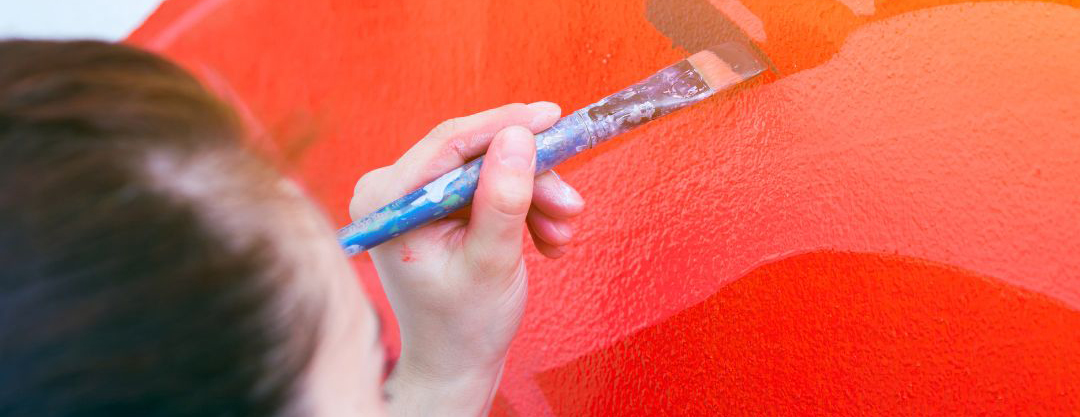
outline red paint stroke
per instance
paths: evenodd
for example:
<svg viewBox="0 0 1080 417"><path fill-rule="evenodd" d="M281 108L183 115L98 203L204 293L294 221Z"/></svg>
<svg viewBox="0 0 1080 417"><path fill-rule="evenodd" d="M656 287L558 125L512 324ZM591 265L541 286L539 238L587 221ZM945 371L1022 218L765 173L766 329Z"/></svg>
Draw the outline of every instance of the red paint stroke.
<svg viewBox="0 0 1080 417"><path fill-rule="evenodd" d="M1015 288L968 271L901 256L821 252L794 256L757 268L699 304L601 350L586 355L537 377L556 416L856 415L1022 415L1036 411L1048 415L1066 415L1080 409L1080 313L1044 296Z"/></svg>

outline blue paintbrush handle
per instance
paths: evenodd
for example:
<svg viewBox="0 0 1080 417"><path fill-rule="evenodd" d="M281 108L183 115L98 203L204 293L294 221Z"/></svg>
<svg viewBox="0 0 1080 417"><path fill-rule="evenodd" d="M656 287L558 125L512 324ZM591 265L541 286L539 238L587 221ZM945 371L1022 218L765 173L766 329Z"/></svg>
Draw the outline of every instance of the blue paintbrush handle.
<svg viewBox="0 0 1080 417"><path fill-rule="evenodd" d="M443 217L471 203L477 185L483 159L481 157L443 175L422 188L418 189L339 230L338 235L339 241L350 255L369 249L403 233ZM537 158L536 174L543 173L577 153L592 146L588 125L581 110L559 120L550 128L536 135Z"/></svg>
<svg viewBox="0 0 1080 417"><path fill-rule="evenodd" d="M537 160L536 169L537 174L545 172L572 156L590 148L603 141L669 113L697 102L715 93L689 61L682 61L664 69L642 81L558 120L552 127L536 135ZM408 231L443 217L471 203L477 184L483 156L441 176L422 188L416 190L343 228L338 233L339 241L349 254L359 253Z"/></svg>

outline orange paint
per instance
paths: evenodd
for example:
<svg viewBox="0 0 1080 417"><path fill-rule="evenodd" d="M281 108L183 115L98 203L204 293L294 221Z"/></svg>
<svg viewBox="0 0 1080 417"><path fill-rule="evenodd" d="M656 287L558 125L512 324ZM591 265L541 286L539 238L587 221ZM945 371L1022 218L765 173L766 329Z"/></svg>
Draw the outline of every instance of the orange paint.
<svg viewBox="0 0 1080 417"><path fill-rule="evenodd" d="M1058 301L962 270L903 257L829 252L796 255L758 267L706 300L610 346L543 373L536 377L557 416L653 416L714 415L1029 415L1037 410L1044 415L1067 415L1080 409L1080 322L1080 312L1063 308ZM971 317L990 317L994 320L975 320Z"/></svg>
<svg viewBox="0 0 1080 417"><path fill-rule="evenodd" d="M555 262L529 254L530 300L521 332L508 359L496 409L499 415L615 414L659 406L667 397L704 400L681 402L683 415L714 415L715 407L796 414L808 407L852 415L948 410L973 414L1076 409L1075 375L1080 374L1073 336L1080 302L1080 181L1080 9L1077 1L968 2L901 0L850 7L857 2L739 0L760 21L766 38L760 45L780 71L771 81L670 116L563 164L559 174L581 190L589 205L569 254ZM365 171L391 162L439 121L515 101L553 100L569 112L687 56L648 19L647 1L584 0L471 2L368 2L227 0L169 41L162 51L197 72L209 67L241 97L261 126L279 126L299 114L316 114L322 138L309 147L294 171L342 225L354 181ZM130 41L158 45L180 12L155 15ZM369 259L357 260L358 272L369 290L379 286ZM705 402L716 390L722 388L725 404ZM168 0L169 6L198 1Z"/></svg>

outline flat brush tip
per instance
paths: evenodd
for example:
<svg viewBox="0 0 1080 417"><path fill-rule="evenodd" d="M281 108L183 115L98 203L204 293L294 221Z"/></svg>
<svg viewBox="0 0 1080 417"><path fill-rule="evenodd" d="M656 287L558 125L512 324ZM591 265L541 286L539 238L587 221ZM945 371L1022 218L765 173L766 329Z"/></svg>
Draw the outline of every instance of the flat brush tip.
<svg viewBox="0 0 1080 417"><path fill-rule="evenodd" d="M724 44L714 45L687 58L706 82L713 90L720 91L758 75L766 69L766 65L759 60L747 46L732 41Z"/></svg>

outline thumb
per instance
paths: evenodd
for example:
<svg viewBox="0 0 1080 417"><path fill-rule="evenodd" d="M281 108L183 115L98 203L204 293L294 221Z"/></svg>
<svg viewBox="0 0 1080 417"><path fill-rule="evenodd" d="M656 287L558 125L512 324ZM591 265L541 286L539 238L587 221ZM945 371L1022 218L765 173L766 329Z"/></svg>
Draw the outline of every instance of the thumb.
<svg viewBox="0 0 1080 417"><path fill-rule="evenodd" d="M531 202L535 171L535 147L534 136L528 129L518 126L510 126L497 133L488 150L483 162L472 204L471 215L464 242L465 255L485 274L506 275L512 274L519 265L521 257L525 221Z"/></svg>

